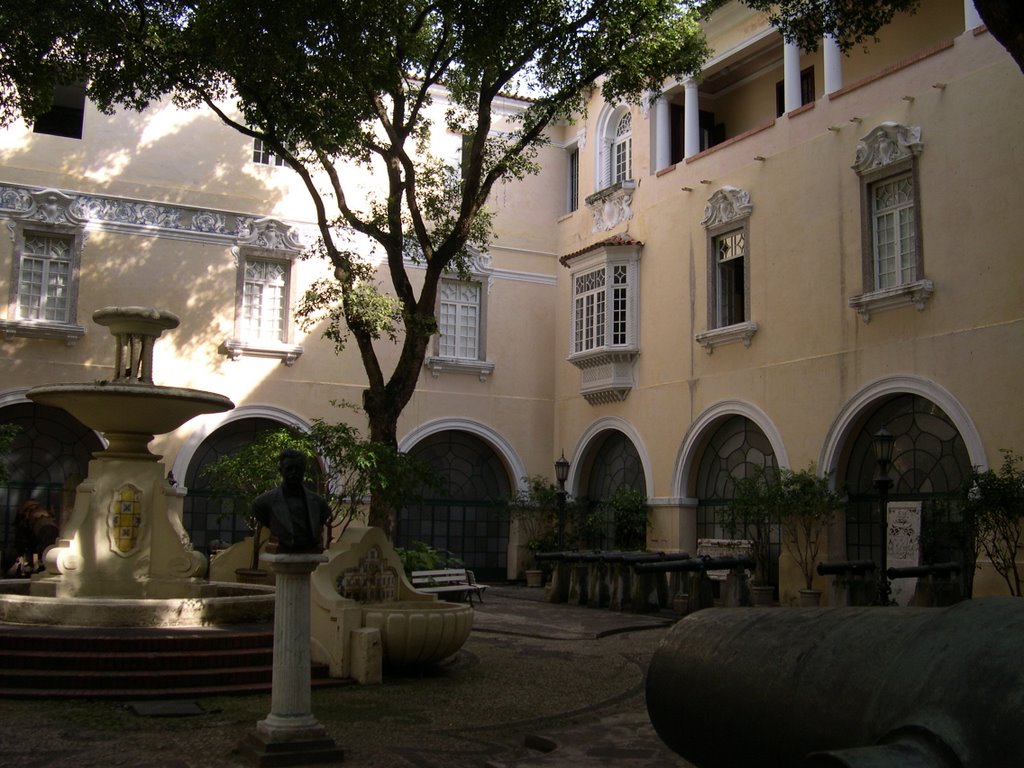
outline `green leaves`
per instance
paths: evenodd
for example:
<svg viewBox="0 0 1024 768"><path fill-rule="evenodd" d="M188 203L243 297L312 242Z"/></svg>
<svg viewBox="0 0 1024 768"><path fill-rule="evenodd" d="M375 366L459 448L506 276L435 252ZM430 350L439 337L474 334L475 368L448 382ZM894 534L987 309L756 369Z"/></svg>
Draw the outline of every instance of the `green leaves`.
<svg viewBox="0 0 1024 768"><path fill-rule="evenodd" d="M1006 583L1012 595L1022 596L1021 573L1017 560L1022 541L1022 524L1024 520L1024 470L1018 467L1023 458L1011 450L1003 449L1003 462L999 470L974 471L963 487L960 512L964 525L974 532L976 542L991 560L993 566Z"/></svg>

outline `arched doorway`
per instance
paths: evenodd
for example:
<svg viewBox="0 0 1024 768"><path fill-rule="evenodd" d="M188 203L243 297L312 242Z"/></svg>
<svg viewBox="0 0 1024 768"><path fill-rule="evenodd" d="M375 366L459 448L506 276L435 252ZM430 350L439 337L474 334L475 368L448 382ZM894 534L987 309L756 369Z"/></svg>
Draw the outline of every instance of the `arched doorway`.
<svg viewBox="0 0 1024 768"><path fill-rule="evenodd" d="M86 477L92 455L103 449L103 444L95 432L61 409L38 405L31 402L19 402L0 408L0 423L14 425L19 428L9 458L10 477L8 482L0 487L0 512L2 516L2 545L5 552L13 542L12 524L17 510L25 501L34 500L48 508L63 524L73 509L76 486Z"/></svg>
<svg viewBox="0 0 1024 768"><path fill-rule="evenodd" d="M850 496L846 517L846 552L850 560L866 559L880 562L882 540L880 498L875 483L877 465L872 447L872 438L883 427L895 437L890 477L893 483L887 499L891 502L918 502L921 508L921 562L964 562L964 543L958 531L955 499L973 467L963 438L949 416L931 400L917 394L897 394L876 402L863 416L840 460L838 478Z"/></svg>
<svg viewBox="0 0 1024 768"><path fill-rule="evenodd" d="M722 418L713 425L712 430L701 448L695 484L695 494L698 500L696 531L697 538L732 538L721 526L718 511L734 497L736 481L751 476L759 469L778 469L778 464L772 444L759 426L746 416L734 414ZM769 579L771 584L778 586L778 559L781 542L778 526L774 526L771 533Z"/></svg>
<svg viewBox="0 0 1024 768"><path fill-rule="evenodd" d="M433 468L439 477L440 489L428 489L421 500L402 509L399 514L395 534L395 546L410 547L417 541L450 552L474 572L478 579L503 580L507 577L507 560L509 536L509 522L505 504L512 494L512 488L506 468L499 455L481 438L464 431L446 430L429 435L409 450L411 456Z"/></svg>
<svg viewBox="0 0 1024 768"><path fill-rule="evenodd" d="M592 443L588 450L589 459L585 461L584 479L580 486L583 491L580 501L582 515L590 518L590 524L583 524L584 545L597 549L612 549L616 546L614 520L606 509L602 519L595 520L593 516L600 513L602 502L612 497L618 489L626 488L646 494L646 482L643 464L634 442L621 430L609 429L600 433Z"/></svg>
<svg viewBox="0 0 1024 768"><path fill-rule="evenodd" d="M187 467L184 482L188 492L184 501L183 524L196 549L209 553L211 543L216 541L225 546L242 540L251 533L247 519L247 510L236 509L236 499L213 495L209 481L204 474L205 468L222 457L231 455L266 432L292 426L266 417L248 417L228 422L208 435L195 450Z"/></svg>

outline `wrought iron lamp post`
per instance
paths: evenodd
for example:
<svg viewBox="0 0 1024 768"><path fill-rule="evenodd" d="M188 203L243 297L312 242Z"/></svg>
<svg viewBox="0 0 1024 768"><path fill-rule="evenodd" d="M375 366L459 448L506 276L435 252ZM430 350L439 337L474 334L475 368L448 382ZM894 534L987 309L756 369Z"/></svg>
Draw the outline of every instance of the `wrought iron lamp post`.
<svg viewBox="0 0 1024 768"><path fill-rule="evenodd" d="M878 578L878 587L877 604L883 606L891 605L891 590L887 572L888 521L887 514L888 493L893 484L889 474L889 468L891 464L895 439L888 430L883 427L873 436L872 445L878 467L874 482L879 495L880 513L879 529L881 536L880 572Z"/></svg>
<svg viewBox="0 0 1024 768"><path fill-rule="evenodd" d="M565 549L565 536L566 496L565 483L568 477L570 467L570 463L564 456L564 450L561 457L554 462L555 474L559 489L557 493L557 512L558 516L557 525L557 545L560 551Z"/></svg>

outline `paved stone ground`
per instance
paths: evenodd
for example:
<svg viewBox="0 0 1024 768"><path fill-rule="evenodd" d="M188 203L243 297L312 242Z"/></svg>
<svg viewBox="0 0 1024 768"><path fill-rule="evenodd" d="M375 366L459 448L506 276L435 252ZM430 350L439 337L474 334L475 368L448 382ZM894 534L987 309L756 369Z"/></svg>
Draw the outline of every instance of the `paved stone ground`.
<svg viewBox="0 0 1024 768"><path fill-rule="evenodd" d="M461 652L443 664L416 674L386 674L383 686L348 685L313 691L313 713L347 754L344 765L359 768L554 768L616 766L620 768L685 768L690 765L663 746L650 725L644 700L645 668L668 626L667 619L539 602L540 590L496 586L474 610L474 631ZM56 766L121 766L125 768L236 768L247 765L237 749L238 742L270 709L269 694L196 700L192 716L145 716L127 702L0 700L0 764L9 768L52 768Z"/></svg>

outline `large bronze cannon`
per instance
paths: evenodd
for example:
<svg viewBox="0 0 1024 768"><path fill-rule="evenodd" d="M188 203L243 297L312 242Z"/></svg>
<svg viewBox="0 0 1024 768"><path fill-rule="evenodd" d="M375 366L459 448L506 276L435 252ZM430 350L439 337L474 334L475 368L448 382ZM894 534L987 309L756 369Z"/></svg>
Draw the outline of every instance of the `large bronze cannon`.
<svg viewBox="0 0 1024 768"><path fill-rule="evenodd" d="M653 657L647 677L647 707L656 732L669 747L700 768L796 768L990 768L1024 766L1024 653L1024 601L1019 598L982 598L943 608L722 609L698 612L678 622Z"/></svg>

